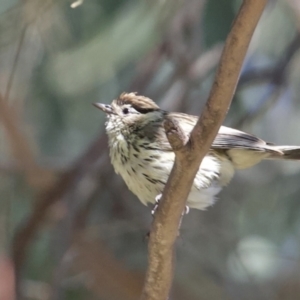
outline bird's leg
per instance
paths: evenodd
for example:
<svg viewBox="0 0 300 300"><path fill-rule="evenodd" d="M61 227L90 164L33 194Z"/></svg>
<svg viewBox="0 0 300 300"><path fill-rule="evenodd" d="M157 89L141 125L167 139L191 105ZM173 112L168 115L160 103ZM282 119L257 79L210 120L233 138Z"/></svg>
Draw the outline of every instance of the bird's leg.
<svg viewBox="0 0 300 300"><path fill-rule="evenodd" d="M155 213L158 208L160 200L161 200L162 194L158 194L155 198L155 203L153 208L151 212L151 213L153 217Z"/></svg>
<svg viewBox="0 0 300 300"><path fill-rule="evenodd" d="M159 206L159 203L161 199L162 195L163 194L158 194L155 198L155 203L153 208L151 212L152 216L154 217L155 214ZM190 209L189 206L186 205L184 211L182 212L179 224L178 231L178 237L180 234L179 229L180 229L182 222L183 216L188 214ZM149 232L147 235L147 238L149 238L150 234Z"/></svg>
<svg viewBox="0 0 300 300"><path fill-rule="evenodd" d="M160 200L161 200L162 194L158 194L155 198L155 203L153 208L151 212L151 213L153 217L155 213L158 208ZM182 216L186 215L188 214L190 210L189 206L186 205L184 210L182 214Z"/></svg>
<svg viewBox="0 0 300 300"><path fill-rule="evenodd" d="M180 234L180 232L179 232L182 222L184 215L187 215L188 214L190 209L189 206L186 205L184 211L182 212L178 228L178 237Z"/></svg>
<svg viewBox="0 0 300 300"><path fill-rule="evenodd" d="M188 207L186 204L185 209L183 213L183 215L187 215L188 214L190 210L189 205Z"/></svg>
<svg viewBox="0 0 300 300"><path fill-rule="evenodd" d="M159 205L160 199L161 201L162 194L158 194L155 198L155 203L152 210L151 209L151 214L154 219L155 212L157 211ZM149 231L146 235L146 239L149 239L150 235L150 233Z"/></svg>

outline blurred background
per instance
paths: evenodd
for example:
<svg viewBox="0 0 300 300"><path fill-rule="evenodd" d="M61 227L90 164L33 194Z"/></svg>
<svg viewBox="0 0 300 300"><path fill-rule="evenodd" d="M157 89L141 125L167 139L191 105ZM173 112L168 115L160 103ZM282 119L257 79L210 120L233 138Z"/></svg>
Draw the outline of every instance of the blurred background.
<svg viewBox="0 0 300 300"><path fill-rule="evenodd" d="M225 39L242 1L235 0L143 1L97 0L73 1L1 0L0 6L0 300L25 299L31 300L70 299L130 300L139 298L147 263L147 236L152 220L149 208L142 205L114 172L108 156L107 138L104 133L105 115L91 105L94 101L108 103L124 91L134 91L152 98L164 109L198 115L207 99ZM300 162L266 161L251 169L238 172L229 187L225 188L219 196L220 201L206 211L192 210L184 219L177 247L176 275L170 299L294 300L300 297ZM300 145L300 2L296 0L269 1L252 40L233 102L225 124L254 134L268 141L284 145Z"/></svg>

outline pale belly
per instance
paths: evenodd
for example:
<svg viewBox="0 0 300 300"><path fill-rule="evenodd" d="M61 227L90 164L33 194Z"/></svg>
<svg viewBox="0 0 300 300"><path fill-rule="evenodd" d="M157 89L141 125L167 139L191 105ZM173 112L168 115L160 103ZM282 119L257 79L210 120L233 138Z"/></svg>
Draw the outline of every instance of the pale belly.
<svg viewBox="0 0 300 300"><path fill-rule="evenodd" d="M173 165L174 157L174 152L164 152L164 160L162 160L160 151L156 150L144 150L142 154L131 147L126 156L115 152L111 149L110 154L112 163L117 174L120 174L128 187L139 199L143 204L154 203L157 195L161 194L163 190ZM231 163L228 159L218 160L213 156L206 156L203 160L198 172L196 176L187 201L187 205L192 208L204 209L211 205L215 202L215 196L219 193L223 186L229 182L234 173L234 169Z"/></svg>

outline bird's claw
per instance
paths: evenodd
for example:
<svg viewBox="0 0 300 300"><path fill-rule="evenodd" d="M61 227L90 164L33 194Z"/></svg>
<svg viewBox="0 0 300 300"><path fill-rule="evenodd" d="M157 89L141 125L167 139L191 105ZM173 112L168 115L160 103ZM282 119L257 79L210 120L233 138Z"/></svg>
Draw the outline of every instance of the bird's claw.
<svg viewBox="0 0 300 300"><path fill-rule="evenodd" d="M190 210L189 206L186 205L185 208L184 212L183 210L183 215L187 215L188 214Z"/></svg>
<svg viewBox="0 0 300 300"><path fill-rule="evenodd" d="M154 215L159 205L159 203L162 197L162 194L158 194L155 198L155 203L153 209L151 211L152 216ZM186 215L188 214L190 210L189 206L186 205L184 210L182 214L183 215L181 216Z"/></svg>
<svg viewBox="0 0 300 300"><path fill-rule="evenodd" d="M155 203L153 208L151 212L151 213L153 217L159 205L160 199L161 201L162 194L158 194L155 198Z"/></svg>

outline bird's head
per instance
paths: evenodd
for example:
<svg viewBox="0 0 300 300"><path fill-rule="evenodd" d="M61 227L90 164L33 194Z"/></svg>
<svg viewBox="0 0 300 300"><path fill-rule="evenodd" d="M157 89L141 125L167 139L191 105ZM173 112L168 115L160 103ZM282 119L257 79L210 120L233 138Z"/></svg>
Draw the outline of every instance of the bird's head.
<svg viewBox="0 0 300 300"><path fill-rule="evenodd" d="M113 100L111 104L94 103L94 105L98 108L105 112L108 118L106 125L106 129L108 133L116 132L120 132L124 133L132 131L139 127L143 127L152 122L161 119L163 113L155 102L148 98L144 96L137 95L136 93L122 93L117 99Z"/></svg>

